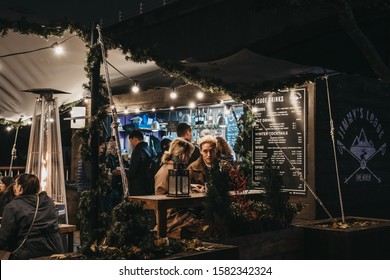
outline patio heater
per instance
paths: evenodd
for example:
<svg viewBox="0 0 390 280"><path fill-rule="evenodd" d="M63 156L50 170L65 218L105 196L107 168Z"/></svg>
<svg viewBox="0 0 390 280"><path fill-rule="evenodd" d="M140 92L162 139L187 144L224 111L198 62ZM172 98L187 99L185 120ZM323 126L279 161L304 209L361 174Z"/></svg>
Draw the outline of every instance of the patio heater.
<svg viewBox="0 0 390 280"><path fill-rule="evenodd" d="M54 97L55 94L68 94L70 93L48 88L41 88L39 89L29 89L23 91L40 95L36 99L34 113L32 121L27 158L26 169L26 173L35 174L40 179L41 191L46 191L49 196L54 200L59 218L59 223L68 223L68 219L67 210L63 160L58 103L57 97Z"/></svg>

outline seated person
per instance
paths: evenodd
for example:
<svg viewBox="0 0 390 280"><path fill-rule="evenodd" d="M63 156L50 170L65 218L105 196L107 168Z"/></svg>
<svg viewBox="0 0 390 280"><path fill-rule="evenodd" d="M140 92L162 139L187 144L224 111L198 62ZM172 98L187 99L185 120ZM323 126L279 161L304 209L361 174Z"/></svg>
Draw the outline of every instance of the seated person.
<svg viewBox="0 0 390 280"><path fill-rule="evenodd" d="M162 161L162 157L166 151L169 151L170 143L171 145L172 140L168 138L163 138L160 143L161 152L159 153L158 154L158 166L161 166Z"/></svg>
<svg viewBox="0 0 390 280"><path fill-rule="evenodd" d="M217 144L216 143L217 153L217 157L224 160L228 161L232 165L234 161L233 152L232 148L231 148L226 140L221 136L216 136Z"/></svg>
<svg viewBox="0 0 390 280"><path fill-rule="evenodd" d="M3 176L0 180L0 217L3 215L3 211L5 206L15 197L13 190L13 178L10 176Z"/></svg>
<svg viewBox="0 0 390 280"><path fill-rule="evenodd" d="M12 252L11 259L28 259L63 253L63 249L62 240L58 231L58 218L53 201L44 191L40 192L41 187L38 179L34 174L20 174L15 180L14 187L15 198L5 206L0 231L0 249L6 249ZM32 223L36 210L36 205L39 200L36 218L33 224ZM25 237L29 231L30 226L31 230L27 239Z"/></svg>
<svg viewBox="0 0 390 280"><path fill-rule="evenodd" d="M207 135L201 138L200 138L199 142L201 157L197 160L188 166L189 172L190 173L191 189L198 192L205 192L212 185L228 190L229 186L227 172L224 172L220 164L220 160L217 156L217 141L213 136Z"/></svg>
<svg viewBox="0 0 390 280"><path fill-rule="evenodd" d="M174 163L181 163L186 164L194 150L194 146L189 142L181 138L176 138L171 143L169 150L162 155L162 166L156 174L155 177L155 194L158 195L167 194L169 185L168 184L168 169L174 169ZM188 209L168 209L167 214L167 237L182 238L189 237L197 228L198 222L196 216Z"/></svg>

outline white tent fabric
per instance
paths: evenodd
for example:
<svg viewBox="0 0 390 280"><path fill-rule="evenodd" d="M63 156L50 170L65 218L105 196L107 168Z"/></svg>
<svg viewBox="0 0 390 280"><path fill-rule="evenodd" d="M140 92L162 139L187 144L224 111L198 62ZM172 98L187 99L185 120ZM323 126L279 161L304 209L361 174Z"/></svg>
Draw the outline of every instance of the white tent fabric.
<svg viewBox="0 0 390 280"><path fill-rule="evenodd" d="M50 88L66 92L71 94L57 94L59 105L70 103L81 99L89 94L82 86L88 82L84 68L87 54L86 44L78 37L73 34L67 33L61 38L54 38L46 39L38 36L21 34L11 31L5 36L0 38L0 56L7 56L0 58L0 118L16 122L20 119L27 119L32 117L35 100L38 95L24 92L24 90L35 88ZM127 93L132 82L130 77L144 77L150 74L148 86L157 87L156 80L164 81L162 72L153 61L143 64L126 60L120 50L113 50L108 52L108 60L116 69L109 67L109 74L112 86L117 93ZM64 54L56 55L53 48L47 48L55 43L63 42ZM22 52L30 52L23 54L16 54ZM33 51L41 48L48 49Z"/></svg>
<svg viewBox="0 0 390 280"><path fill-rule="evenodd" d="M25 119L32 117L36 95L22 91L33 88L51 88L70 93L57 95L60 105L76 101L89 94L84 89L82 84L89 83L84 70L87 52L87 48L84 42L73 34L66 33L62 38L55 38L45 39L38 36L26 35L10 32L7 36L0 38L0 66L0 118L17 122L20 118ZM127 60L121 50L109 50L107 59L115 68L108 66L113 95L118 95L115 99L120 110L126 108L142 108L147 111L156 108L168 108L172 105L179 107L187 107L191 97L197 90L193 88L186 89L179 99L174 102L167 97L167 91L174 87L179 88L185 84L182 79L169 77L153 62L142 64ZM264 82L271 81L281 81L309 73L319 75L323 73L323 68L306 66L262 56L243 48L240 52L219 60L199 63L195 62L182 62L183 67L196 68L198 76L217 81L221 87L234 83L244 85L249 88L254 85L260 85ZM50 48L34 52L4 57L5 55L34 50L51 46L54 42L63 43L64 52L61 56L54 53L54 49ZM142 91L146 94L137 96L130 93L130 87L135 81L139 81ZM212 93L210 103L220 100L227 100L228 96L223 96L219 93ZM103 69L100 75L104 75Z"/></svg>
<svg viewBox="0 0 390 280"><path fill-rule="evenodd" d="M9 32L7 36L0 38L0 56L16 53L29 51L50 46L55 42L59 42L69 39L63 44L64 52L62 55L56 55L52 48L29 53L0 58L0 118L4 118L12 121L17 121L21 118L29 118L32 116L35 102L37 95L28 93L22 91L33 88L51 88L70 93L57 95L60 105L80 99L85 95L83 88L83 84L88 82L84 69L86 54L86 50L85 43L72 34L65 34L63 38L51 38L47 40L38 36L25 35L13 32Z"/></svg>

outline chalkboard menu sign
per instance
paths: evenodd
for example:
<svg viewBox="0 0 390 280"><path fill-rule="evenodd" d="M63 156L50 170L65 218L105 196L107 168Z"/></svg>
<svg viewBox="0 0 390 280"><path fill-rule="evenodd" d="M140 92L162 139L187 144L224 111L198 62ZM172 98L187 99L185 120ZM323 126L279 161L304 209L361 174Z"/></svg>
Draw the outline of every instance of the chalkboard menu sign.
<svg viewBox="0 0 390 280"><path fill-rule="evenodd" d="M254 163L253 168L253 182L255 187L260 187L260 182L262 179L265 162L270 158L273 164L279 171L283 181L284 190L294 194L305 194L306 190L304 183L299 178L299 171L305 177L306 155L306 96L306 89L297 89L286 92L268 92L264 93L257 98L253 100L255 110L254 115L256 121L256 125L253 130L253 159Z"/></svg>

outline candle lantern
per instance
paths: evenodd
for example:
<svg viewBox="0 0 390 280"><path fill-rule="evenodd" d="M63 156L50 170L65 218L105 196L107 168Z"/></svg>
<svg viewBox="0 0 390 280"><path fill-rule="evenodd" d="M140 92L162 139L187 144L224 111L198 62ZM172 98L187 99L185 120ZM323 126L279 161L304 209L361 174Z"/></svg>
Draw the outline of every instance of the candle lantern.
<svg viewBox="0 0 390 280"><path fill-rule="evenodd" d="M174 197L189 197L190 185L189 174L189 170L186 169L184 164L179 163L175 163L174 168L175 169L172 169L168 170L168 192L167 196Z"/></svg>

